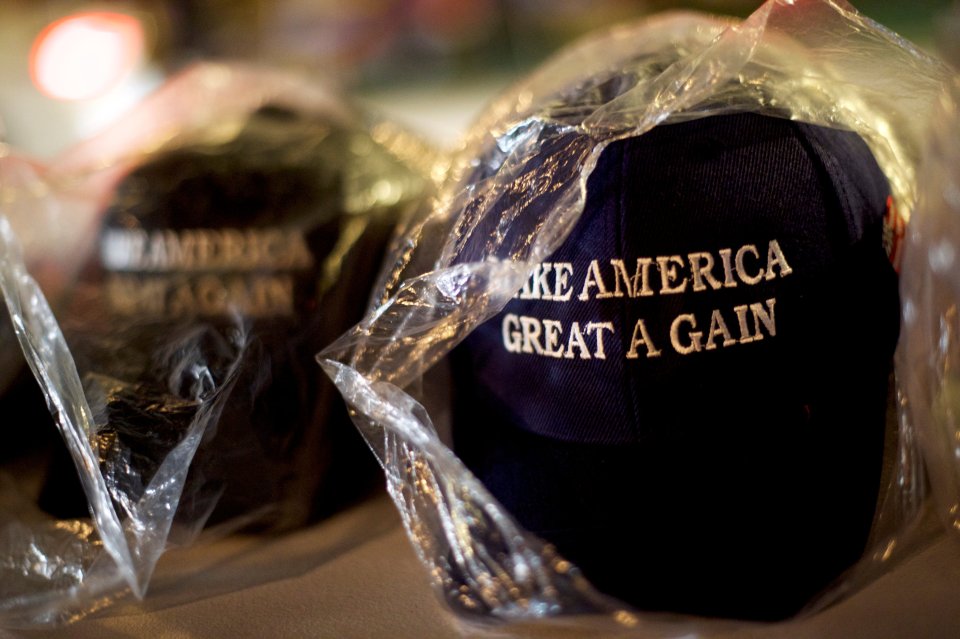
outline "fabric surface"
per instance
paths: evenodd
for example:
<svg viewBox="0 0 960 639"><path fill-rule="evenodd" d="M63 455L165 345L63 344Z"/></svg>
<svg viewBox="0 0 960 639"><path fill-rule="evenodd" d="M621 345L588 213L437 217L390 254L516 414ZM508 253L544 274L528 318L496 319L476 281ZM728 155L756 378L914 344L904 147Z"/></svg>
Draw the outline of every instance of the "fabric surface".
<svg viewBox="0 0 960 639"><path fill-rule="evenodd" d="M754 114L733 114L658 127L646 135L610 144L590 177L585 212L563 245L542 265L500 315L476 329L451 355L456 391L453 420L455 451L524 527L554 543L601 590L644 609L752 619L779 619L792 615L861 556L873 520L883 453L888 376L899 327L898 282L880 241L889 187L866 146L856 135Z"/></svg>

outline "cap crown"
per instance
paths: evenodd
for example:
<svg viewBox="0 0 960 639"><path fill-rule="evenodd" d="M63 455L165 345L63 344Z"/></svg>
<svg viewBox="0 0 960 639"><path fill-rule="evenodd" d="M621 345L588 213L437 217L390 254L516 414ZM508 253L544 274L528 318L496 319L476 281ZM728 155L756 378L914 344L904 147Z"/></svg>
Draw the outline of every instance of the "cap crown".
<svg viewBox="0 0 960 639"><path fill-rule="evenodd" d="M869 531L876 501L884 434L885 389L900 322L896 278L880 242L889 186L867 147L857 135L755 114L733 114L663 126L607 147L590 177L585 209L571 235L536 271L500 315L477 328L452 355L457 392L454 419L456 450L523 524L552 541L597 584L644 607L746 617L788 615L859 557Z"/></svg>

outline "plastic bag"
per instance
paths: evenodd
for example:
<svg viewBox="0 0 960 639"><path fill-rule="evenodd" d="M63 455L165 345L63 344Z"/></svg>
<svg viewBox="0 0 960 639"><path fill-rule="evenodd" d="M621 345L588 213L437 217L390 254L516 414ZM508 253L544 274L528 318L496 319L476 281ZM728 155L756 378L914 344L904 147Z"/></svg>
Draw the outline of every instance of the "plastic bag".
<svg viewBox="0 0 960 639"><path fill-rule="evenodd" d="M960 532L960 425L958 421L957 366L960 361L957 339L958 319L957 302L960 298L955 267L960 218L960 81L956 79L945 88L932 125L930 141L918 181L921 187L920 197L907 236L902 277L904 297L904 335L900 366L911 373L907 378L908 413L915 424L925 426L917 429L929 464L930 477L940 516L950 529Z"/></svg>
<svg viewBox="0 0 960 639"><path fill-rule="evenodd" d="M352 425L338 396L311 359L314 353L362 316L392 230L428 182L416 166L430 156L429 149L392 124L368 121L339 101L328 88L294 76L243 67L200 65L175 78L107 132L67 152L48 167L38 167L22 185L6 181L4 209L14 224L0 217L0 285L19 342L44 395L62 440L49 454L47 475L38 477L46 450L0 467L0 626L19 626L72 621L127 595L143 596L158 558L168 545L190 543L206 525L218 524L220 532L244 526L278 530L312 521L368 493L379 481L379 469ZM66 285L37 284L21 253L18 236L24 240L30 267L48 262ZM52 242L45 234L66 227L71 233ZM40 430L45 424L16 424L16 428Z"/></svg>
<svg viewBox="0 0 960 639"><path fill-rule="evenodd" d="M317 358L356 412L355 421L386 467L389 487L413 544L442 598L462 617L525 621L595 612L592 622L609 630L642 627L655 634L655 626L624 604L598 593L575 566L558 555L555 548L523 530L440 439L449 421L447 398L439 397L428 372L478 325L497 314L574 227L583 209L587 180L606 144L641 134L658 125L744 110L852 130L864 138L890 182L896 208L906 214L916 201L916 170L931 106L946 72L943 66L840 1L767 2L742 24L696 14L668 14L594 35L560 53L493 103L469 132L437 200L406 231L393 276L383 283L382 305ZM877 575L897 559L903 546L901 533L917 521L925 499L922 464L914 439L914 424L901 421L896 461L883 486L885 493L867 553L856 569L809 607L823 607ZM549 161L530 162L539 149L550 147ZM524 232L510 232L520 218ZM508 197L515 205L495 210Z"/></svg>
<svg viewBox="0 0 960 639"><path fill-rule="evenodd" d="M65 201L56 206L44 205L49 200L46 185L40 177L43 167L23 157L3 145L0 149L0 200L4 207L4 214L13 225L31 272L43 285L47 296L56 304L79 267L82 251L64 254L58 252L58 247L75 245L79 238L89 238L92 231L85 226L92 222L91 217L71 207L71 202ZM3 354L0 358L0 392L4 391L14 380L25 365L6 313L0 319L0 344Z"/></svg>

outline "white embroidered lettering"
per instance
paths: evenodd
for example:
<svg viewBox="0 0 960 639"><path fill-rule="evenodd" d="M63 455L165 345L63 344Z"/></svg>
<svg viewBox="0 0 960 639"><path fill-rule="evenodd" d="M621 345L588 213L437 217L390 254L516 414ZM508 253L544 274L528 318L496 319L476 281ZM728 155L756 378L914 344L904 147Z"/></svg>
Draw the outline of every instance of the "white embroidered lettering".
<svg viewBox="0 0 960 639"><path fill-rule="evenodd" d="M603 281L600 271L599 265L597 260L592 260L588 268L584 281L583 287L578 299L582 301L588 301L590 298L590 287L597 287L598 291L597 298L613 297L608 293Z"/></svg>
<svg viewBox="0 0 960 639"><path fill-rule="evenodd" d="M747 318L747 313L750 308L746 305L735 306L734 310L737 315L740 334L739 344L749 343L757 339L751 335L749 330Z"/></svg>
<svg viewBox="0 0 960 639"><path fill-rule="evenodd" d="M534 299L549 298L550 294L550 290L547 278L552 266L549 262L536 265L529 279L529 289L521 292L520 299Z"/></svg>
<svg viewBox="0 0 960 639"><path fill-rule="evenodd" d="M149 315L155 317L221 316L235 311L251 317L261 317L291 315L294 310L293 280L288 276L231 276L205 275L195 279L175 278L159 275L146 276L121 274L111 274L106 281L107 300L112 311L120 315Z"/></svg>
<svg viewBox="0 0 960 639"><path fill-rule="evenodd" d="M523 338L522 352L529 353L543 354L543 349L539 342L541 331L541 324L537 319L524 316L520 316L520 320Z"/></svg>
<svg viewBox="0 0 960 639"><path fill-rule="evenodd" d="M703 291L707 288L704 282L705 279L713 290L721 289L722 284L713 277L712 271L714 264L713 256L710 253L702 252L700 253L692 253L688 256L693 283L693 291Z"/></svg>
<svg viewBox="0 0 960 639"><path fill-rule="evenodd" d="M555 280L554 291L552 298L555 301L560 301L565 302L570 300L572 293L572 286L569 282L569 277L573 272L572 264L568 262L554 263Z"/></svg>
<svg viewBox="0 0 960 639"><path fill-rule="evenodd" d="M732 337L724 319L718 309L712 312L708 336L705 346L705 350L713 350L717 348L715 341L716 336L723 336L722 346L725 347L735 344L736 340Z"/></svg>
<svg viewBox="0 0 960 639"><path fill-rule="evenodd" d="M566 351L563 356L568 359L572 359L576 356L573 353L574 348L579 349L579 359L591 359L590 353L582 333L578 322L573 322L571 328Z"/></svg>
<svg viewBox="0 0 960 639"><path fill-rule="evenodd" d="M521 352L522 342L519 320L516 314L505 314L502 326L502 334L504 346L508 352L517 353Z"/></svg>
<svg viewBox="0 0 960 639"><path fill-rule="evenodd" d="M757 284L764 277L764 269L761 268L758 274L753 276L747 274L744 262L745 258L748 253L752 254L757 259L759 259L759 254L755 246L751 245L745 245L739 249L736 255L736 271L740 280L746 284L751 285Z"/></svg>
<svg viewBox="0 0 960 639"><path fill-rule="evenodd" d="M561 342L561 338L563 330L561 322L555 320L543 319L543 325L545 337L544 354L551 357L560 358L564 356L564 350Z"/></svg>
<svg viewBox="0 0 960 639"><path fill-rule="evenodd" d="M760 328L761 323L765 328L771 337L776 336L776 329L774 307L776 300L775 298L770 298L765 301L767 309L760 303L754 303L750 305L750 310L753 317L756 336L757 341L764 338Z"/></svg>
<svg viewBox="0 0 960 639"><path fill-rule="evenodd" d="M615 331L614 326L612 322L605 322L601 323L595 322L589 322L586 327L588 336L592 332L596 332L596 349L593 356L599 359L606 359L604 347L603 334L603 330L608 330L612 333Z"/></svg>
<svg viewBox="0 0 960 639"><path fill-rule="evenodd" d="M633 296L651 296L655 293L650 286L650 281L649 273L653 260L645 258L638 258L636 270L633 280Z"/></svg>
<svg viewBox="0 0 960 639"><path fill-rule="evenodd" d="M671 341L672 345L677 352L684 355L700 351L702 346L702 332L692 330L696 327L696 320L693 314L682 314L673 321L670 331ZM689 324L689 330L686 331L686 336L690 339L687 344L681 344L681 329L683 324Z"/></svg>
<svg viewBox="0 0 960 639"><path fill-rule="evenodd" d="M724 286L729 288L736 287L731 260L732 253L732 249L726 248L719 251L724 271Z"/></svg>
<svg viewBox="0 0 960 639"><path fill-rule="evenodd" d="M687 284L686 278L681 278L678 272L678 267L684 267L684 261L680 255L658 257L657 262L661 275L661 294L675 294L685 291ZM674 285L678 278L680 279L680 285Z"/></svg>
<svg viewBox="0 0 960 639"><path fill-rule="evenodd" d="M623 260L617 259L611 259L610 263L613 268L615 289L613 295L615 297L623 297L624 294L621 288L621 282L626 289L626 295L631 298L635 296L632 287L632 279L628 274L625 266Z"/></svg>
<svg viewBox="0 0 960 639"><path fill-rule="evenodd" d="M276 229L257 229L244 231L228 229L215 229L159 230L148 233L141 230L126 230L112 229L104 233L101 244L101 258L106 269L117 271L176 272L193 272L226 270L243 271L264 269L279 270L309 268L313 263L313 258L301 233Z"/></svg>
<svg viewBox="0 0 960 639"><path fill-rule="evenodd" d="M645 323L643 319L638 319L635 325L631 341L631 345L626 355L628 359L638 359L638 347L643 345L647 352L646 357L650 358L660 356L661 351L656 348L647 330Z"/></svg>
<svg viewBox="0 0 960 639"><path fill-rule="evenodd" d="M635 271L631 275L623 258L608 259L610 271L606 274L600 260L590 260L577 299L581 301L714 291L745 285L750 286L790 275L793 271L777 239L768 241L765 264L756 244L747 244L740 247L653 257L637 257ZM706 314L683 313L675 317L668 328L670 343L676 354L685 355L759 341L777 335L774 296L762 302L745 303L726 310L715 309ZM613 321L572 322L568 325L562 320L531 317L508 313L503 316L501 335L505 351L569 360L607 359L605 333L616 336L620 330ZM180 235L178 247L157 248L154 236L106 236L102 253L114 263L121 263L140 253L144 263L154 263L164 258L187 262L190 252L200 255L203 251L202 235L190 242ZM575 293L572 279L574 268L571 262L544 262L535 266L515 298L569 303ZM626 359L639 359L641 346L647 358L661 357L662 352L655 345L644 318L634 324ZM202 282L184 293L184 305L211 307L225 304L220 298L224 291ZM220 242L216 259L227 262L238 259L237 235L225 234ZM244 289L254 307L267 304L266 297L273 289ZM273 250L280 245L264 242L258 259L274 261L280 258ZM122 290L118 295L126 305L137 304L137 290ZM230 299L241 297L244 290L226 288ZM170 295L171 305L180 305L177 295ZM660 277L650 275L654 263ZM664 335L654 328L659 340Z"/></svg>
<svg viewBox="0 0 960 639"><path fill-rule="evenodd" d="M770 280L775 277L774 266L778 266L781 278L792 273L792 269L787 262L778 242L774 239L769 243L768 250L766 279Z"/></svg>

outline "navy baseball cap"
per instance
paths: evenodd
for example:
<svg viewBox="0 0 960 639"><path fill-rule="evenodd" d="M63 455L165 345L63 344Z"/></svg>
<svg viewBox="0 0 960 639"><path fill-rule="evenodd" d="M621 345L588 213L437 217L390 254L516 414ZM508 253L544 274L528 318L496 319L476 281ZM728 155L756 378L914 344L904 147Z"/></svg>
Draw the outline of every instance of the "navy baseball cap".
<svg viewBox="0 0 960 639"><path fill-rule="evenodd" d="M889 184L865 143L857 134L754 113L734 113L657 126L646 134L609 143L589 178L584 212L565 242L543 263L499 315L479 326L450 354L454 383L453 432L455 452L524 527L556 546L598 589L644 610L757 620L783 619L796 613L863 556L877 506L887 420L891 363L899 332L898 280L882 243L883 219L890 206Z"/></svg>

